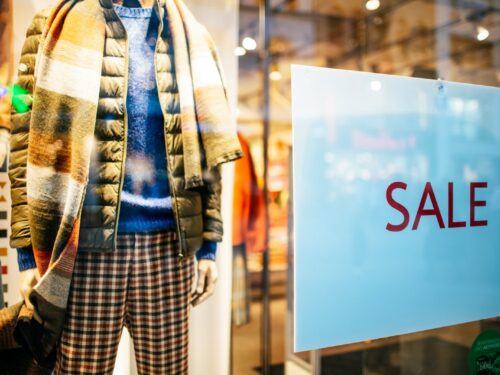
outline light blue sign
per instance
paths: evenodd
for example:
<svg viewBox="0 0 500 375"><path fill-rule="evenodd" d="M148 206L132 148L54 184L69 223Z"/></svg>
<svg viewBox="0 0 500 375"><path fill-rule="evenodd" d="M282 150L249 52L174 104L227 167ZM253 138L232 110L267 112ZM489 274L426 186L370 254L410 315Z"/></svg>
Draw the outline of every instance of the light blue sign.
<svg viewBox="0 0 500 375"><path fill-rule="evenodd" d="M301 66L292 66L295 287L295 350L300 351L368 340L483 319L500 315L500 89L496 88L429 80Z"/></svg>

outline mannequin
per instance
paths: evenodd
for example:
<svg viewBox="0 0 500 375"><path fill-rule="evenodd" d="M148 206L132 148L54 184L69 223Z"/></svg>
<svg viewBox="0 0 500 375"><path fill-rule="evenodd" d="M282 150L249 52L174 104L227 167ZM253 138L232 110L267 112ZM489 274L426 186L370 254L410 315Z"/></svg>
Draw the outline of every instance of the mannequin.
<svg viewBox="0 0 500 375"><path fill-rule="evenodd" d="M198 277L195 290L193 294L193 305L196 305L204 301L214 293L217 276L217 267L215 262L211 260L203 260L198 261ZM31 268L20 272L20 287L21 293L27 305L31 308L34 308L28 298L32 288L40 279L40 274L36 268ZM151 7L155 0L118 0L114 2L119 5L130 7ZM2 165L8 150L8 137L3 135L3 129L0 129L0 159Z"/></svg>
<svg viewBox="0 0 500 375"><path fill-rule="evenodd" d="M215 262L211 260L207 260L201 259L198 264L198 276L195 289L193 295L193 305L196 305L204 301L214 293L217 277L217 266ZM32 288L40 280L40 274L36 268L31 268L20 272L20 292L29 308L34 309L28 298ZM138 7L151 7L155 0L113 0L115 4L133 8ZM8 132L5 128L0 128L0 164L1 166L8 152Z"/></svg>
<svg viewBox="0 0 500 375"><path fill-rule="evenodd" d="M95 216L95 207L106 207L100 200L109 196L101 195L99 175L102 156L93 157L90 164L90 177L83 207L80 241L68 304L68 311L59 348L55 373L111 373L123 323L129 327L135 346L139 373L187 374L187 318L190 304L196 306L213 294L217 278L215 258L215 243L221 241L220 196L220 173L214 168L203 186L192 192L186 192L174 181L179 181L179 165L172 166L170 156L179 152L179 140L185 141L184 135L166 133L164 138L153 130L169 116L172 128L181 119L175 84L168 85L172 91L163 92L165 84L174 80L181 67L161 72L162 81L160 87L154 57L158 53L159 37L166 44L167 52L162 52L173 67L175 59L171 36L158 32L158 26L168 21L156 19L162 0L100 0L107 22L115 22L118 17L123 28L110 28L109 45L130 33L124 58L127 64L121 65L103 64L100 93L104 99L99 102L95 135L99 145L107 145L107 138L99 139L98 128L113 116L117 119L113 124L120 122L122 113L106 102L111 93L119 100L125 97L128 135L125 139L121 175L123 183L118 195L119 201L114 217L109 216L109 209ZM28 307L34 309L29 297L33 288L41 279L39 259L35 263L34 250L26 239L13 231L11 246L17 247L20 268L21 292ZM98 226L92 228L92 222L102 217L104 226L111 218L116 220L115 252L101 252L81 249L102 246L93 239L106 232ZM201 221L189 221L194 214L182 213L201 204L202 212L195 215L203 220L203 242L198 246L202 233L195 230L187 243L186 230L179 227L179 223L193 223L195 229ZM117 78L116 69L127 66L129 70L122 72L126 78L128 96L121 93L115 82L102 76ZM11 182L18 183L16 169L27 162L12 158ZM191 250L197 248L197 277L195 289L190 293L195 261ZM102 151L109 160L119 154L112 148L103 147ZM37 15L30 29L39 28L46 23ZM13 115L13 128L24 126L21 116ZM175 252L181 241L189 246L190 252ZM241 151L236 150L223 163L241 157ZM176 195L184 194L184 207L176 200ZM104 117L99 117L110 108L115 111ZM158 64L162 70L169 64ZM83 0L88 3L98 0Z"/></svg>

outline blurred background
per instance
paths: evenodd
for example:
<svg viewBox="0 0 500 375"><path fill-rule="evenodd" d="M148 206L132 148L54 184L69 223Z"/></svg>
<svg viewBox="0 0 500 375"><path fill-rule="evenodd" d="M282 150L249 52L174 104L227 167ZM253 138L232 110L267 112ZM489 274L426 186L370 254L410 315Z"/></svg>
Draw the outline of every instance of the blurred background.
<svg viewBox="0 0 500 375"><path fill-rule="evenodd" d="M397 374L456 375L467 374L467 355L477 334L489 328L500 329L498 318L434 330L311 352L293 353L292 345L293 291L293 255L290 170L291 140L291 104L290 65L297 64L444 80L500 87L500 0L213 0L209 2L185 0L192 11L213 35L222 57L242 144L248 157L225 169L223 198L226 236L217 253L221 277L216 295L208 302L194 311L192 323L191 374L293 374L388 375ZM5 87L15 79L15 69L27 26L35 11L55 1L15 0L0 0L0 105L5 105L7 99ZM0 175L1 198L0 203L0 260L3 264L3 293L6 303L12 303L18 299L16 251L8 248L9 186L4 162ZM131 343L125 334L116 368L116 374L135 374Z"/></svg>
<svg viewBox="0 0 500 375"><path fill-rule="evenodd" d="M436 330L313 352L293 354L291 320L293 312L291 284L293 259L289 225L292 218L289 208L290 187L291 107L290 66L294 64L372 72L494 86L500 86L500 0L297 0L269 1L265 19L267 23L267 44L263 34L262 19L265 2L253 0L241 0L239 8L239 47L234 51L238 56L238 127L249 143L259 186L264 187L264 171L267 175L269 226L269 266L268 270L270 303L269 322L261 317L266 310L262 303L263 291L263 255L252 251L248 252L248 270L250 281L250 322L240 326L233 320L233 374L254 374L267 355L260 352L264 346L270 350L271 374L451 374L467 374L467 353L477 335L490 326L499 328L499 323L494 320L473 323ZM269 111L268 119L263 117L266 98ZM271 331L270 338L264 333Z"/></svg>

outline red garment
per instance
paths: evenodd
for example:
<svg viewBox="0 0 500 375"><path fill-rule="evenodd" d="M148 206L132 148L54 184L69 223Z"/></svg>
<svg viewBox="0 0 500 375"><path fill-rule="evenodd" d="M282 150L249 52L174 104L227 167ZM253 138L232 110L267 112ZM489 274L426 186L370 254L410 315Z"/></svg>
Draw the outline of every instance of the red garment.
<svg viewBox="0 0 500 375"><path fill-rule="evenodd" d="M260 252L264 250L267 242L265 236L265 203L263 191L258 185L253 163L248 143L241 134L237 134L245 157L236 161L235 166L234 196L233 201L233 246L245 244L248 252Z"/></svg>

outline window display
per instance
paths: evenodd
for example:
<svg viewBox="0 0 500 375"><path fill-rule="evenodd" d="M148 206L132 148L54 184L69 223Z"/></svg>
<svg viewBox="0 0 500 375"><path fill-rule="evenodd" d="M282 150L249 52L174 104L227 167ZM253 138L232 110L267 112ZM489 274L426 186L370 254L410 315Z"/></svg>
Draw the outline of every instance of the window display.
<svg viewBox="0 0 500 375"><path fill-rule="evenodd" d="M253 0L241 0L240 5L240 48L235 51L239 60L239 129L247 138L258 169L258 178L262 179L263 164L267 163L269 168L269 208L271 216L269 241L271 312L271 366L262 373L338 374L370 374L419 373L446 375L467 374L467 354L479 333L490 328L499 331L498 318L344 346L326 348L319 351L293 353L293 288L294 245L292 239L289 247L277 246L284 221L276 208L285 206L288 222L294 221L287 205L292 198L292 187L281 184L273 191L274 176L279 176L279 169L291 170L286 157L278 158L284 147L292 145L292 127L291 68L293 64L434 79L499 87L499 1L404 0L354 1L331 0L267 2L270 10L267 15L269 52L268 70L263 63L264 36L261 27L264 3ZM259 340L261 307L260 290L261 257L257 255L248 258L252 268L252 319L250 326L234 328L235 352L233 369L237 374L251 375L255 366L261 366L259 346L249 355L245 340L254 331L253 340ZM358 132L354 140L359 147L378 147L394 142L392 138ZM263 159L263 92L269 92L269 159ZM280 272L287 250L290 254L285 267L286 275ZM406 231L411 231L417 207L411 207L412 220ZM474 133L480 129L466 126L464 131ZM357 99L352 104L362 111L363 107ZM279 168L273 169L277 159L284 160ZM334 116L334 102L324 110L331 110ZM264 76L269 76L269 88L264 83ZM252 38L257 44L254 50L249 42ZM441 211L446 215L447 207L440 204ZM400 224L399 215L390 223ZM352 233L353 241L363 241ZM347 159L349 169L355 164ZM335 133L327 133L325 137L334 137ZM454 221L464 220L455 215ZM314 164L325 162L322 158ZM374 82L374 89L381 88ZM412 172L402 167L405 173ZM369 172L376 167L370 165Z"/></svg>
<svg viewBox="0 0 500 375"><path fill-rule="evenodd" d="M28 107L26 111L13 110L11 125L11 156L9 169L12 191L12 230L10 245L17 248L25 301L34 318L26 317L33 329L22 341L40 363L48 369L56 359L55 373L112 371L123 323L130 329L134 341L139 373L171 372L187 373L187 319L190 303L196 305L212 295L217 277L215 247L222 239L220 164L241 158L242 152L231 117L218 54L210 35L180 0L124 1L86 0L82 1L61 1L36 13L28 30L19 65L18 85L26 91L13 96L13 101L23 101ZM109 344L108 363L101 362L92 348ZM191 279L194 275L193 256L197 253L197 288L190 294ZM151 352L150 344L161 330L160 340ZM147 329L140 328L143 320L150 322ZM108 316L117 316L112 325ZM107 303L114 300L111 311Z"/></svg>
<svg viewBox="0 0 500 375"><path fill-rule="evenodd" d="M190 375L319 374L388 374L469 375L469 368L494 370L496 355L484 349L483 340L496 340L500 325L498 317L436 329L295 353L293 345L295 243L293 237L294 187L292 183L292 105L291 67L295 64L427 79L499 87L500 6L497 0L63 0L1 0L0 5L0 161L0 256L5 309L0 311L0 321L16 322L23 304L27 331L41 316L30 317L32 301L45 312L49 302L64 307L45 317L47 328L63 332L62 315L75 330L64 330L68 349L78 342L109 340L91 352L83 348L91 363L100 352L104 367L117 374L132 375L140 372L169 373L169 370L150 371L145 367L178 359L183 368L187 352ZM389 190L392 201L381 199L388 214L383 223L395 236L427 230L455 231L488 229L468 225L493 218L483 216L485 199L489 208L496 207L496 195L483 197L496 189L490 180L487 188L475 187L473 200L460 183L416 187L406 179ZM359 151L416 147L417 137L372 133L354 127L352 141ZM401 162L395 166L382 156L379 163L359 161L352 155L345 155L345 170L372 174L390 167L407 177L426 169L420 157L417 168ZM473 103L449 102L458 115L456 132L472 138L485 131L470 114ZM0 374L27 373L33 359L16 360L12 351L0 351ZM357 247L344 249L359 264L369 249L362 235L346 234ZM482 163L463 167L467 179L496 167ZM89 307L84 315L76 301L106 302L100 312ZM81 366L75 355L60 356L59 368ZM147 352L150 325L158 342L153 359ZM348 107L333 101L323 109L331 115ZM335 342L340 335L321 325L319 334ZM368 86L369 92L383 94L387 87L380 81ZM309 204L329 207L323 196L314 193ZM440 215L426 216L434 194ZM364 107L358 95L347 102L360 112ZM329 130L322 142L329 142L341 133ZM169 357L161 347L182 346ZM378 303L372 311L361 311L357 314L381 315ZM53 187L40 194L35 181ZM323 154L310 165L319 166L326 162ZM165 330L180 336L174 345ZM365 197L366 211L375 203L371 197ZM469 202L469 210L458 209L459 202ZM187 295L196 308L185 309ZM368 327L370 331L381 329L379 322ZM24 368L8 367L4 363L23 364ZM218 163L242 156L236 163ZM417 200L414 206L405 201L409 196ZM49 357L49 367L54 367L57 358ZM311 289L310 298L323 298ZM423 196L427 205L418 210Z"/></svg>

